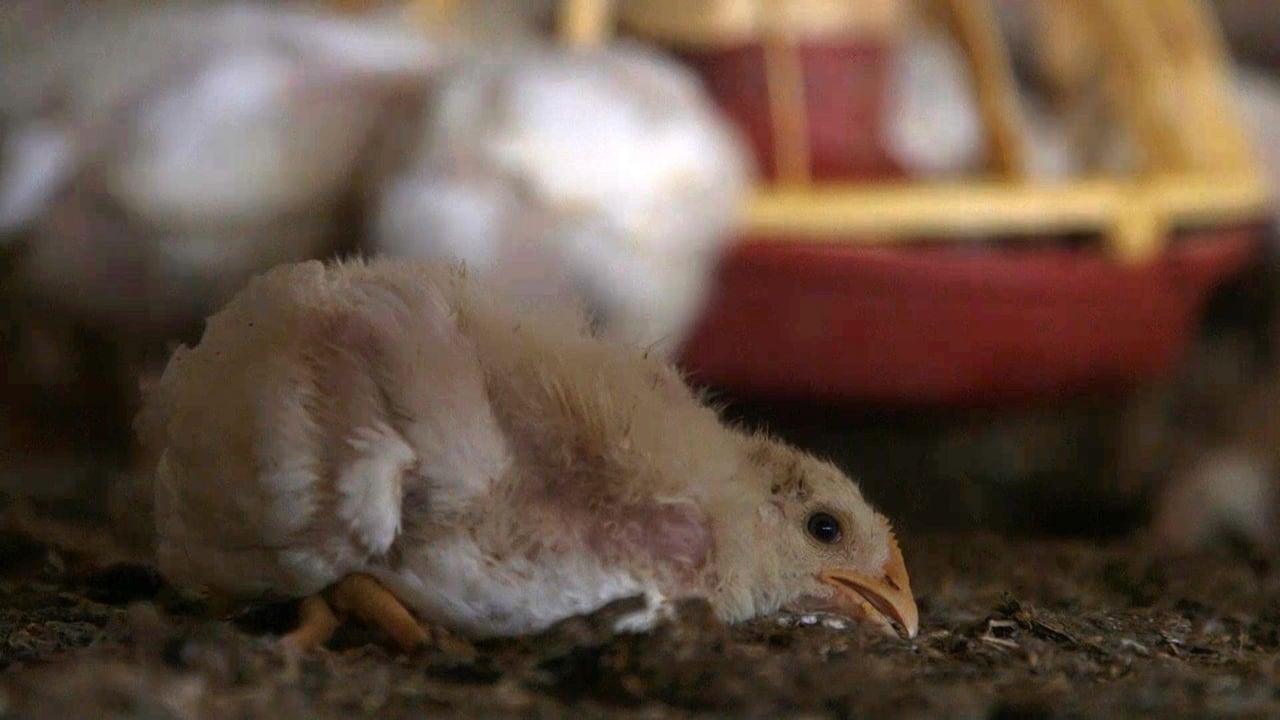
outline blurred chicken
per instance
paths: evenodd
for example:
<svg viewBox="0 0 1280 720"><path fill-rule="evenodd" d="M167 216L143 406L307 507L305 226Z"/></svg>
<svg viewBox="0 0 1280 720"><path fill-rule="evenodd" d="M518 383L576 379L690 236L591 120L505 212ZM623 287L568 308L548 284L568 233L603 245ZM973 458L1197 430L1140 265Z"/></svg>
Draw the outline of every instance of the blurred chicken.
<svg viewBox="0 0 1280 720"><path fill-rule="evenodd" d="M1280 221L1280 80L1275 75L1244 66L1236 68L1234 85L1236 106L1240 112L1247 131L1251 135L1252 145L1261 156L1258 165L1264 172L1272 190L1271 207L1273 221Z"/></svg>
<svg viewBox="0 0 1280 720"><path fill-rule="evenodd" d="M376 622L405 647L431 637L417 622L476 636L527 633L622 597L645 594L653 611L681 596L706 596L722 619L734 621L785 608L829 611L885 623L889 617L914 636L918 616L903 560L889 525L837 469L771 439L728 430L671 367L625 344L590 337L577 313L536 312L443 264L384 260L363 264L308 263L275 269L253 282L209 322L199 346L177 350L138 421L139 433L154 455L158 566L170 580L219 595L303 597L303 623L289 640L304 647L323 642L336 624L333 608ZM652 612L628 622L638 630L661 616Z"/></svg>
<svg viewBox="0 0 1280 720"><path fill-rule="evenodd" d="M917 9L908 32L903 34L890 57L885 122L885 141L888 151L901 166L914 177L929 179L970 177L986 171L987 139L973 77L961 46L939 19ZM1085 104L1075 116L1064 117L1046 102L1023 87L1021 113L1025 128L1027 157L1023 169L1032 178L1061 179L1080 172L1086 163L1076 128L1092 120L1093 104ZM1020 30L1026 22L1027 4L1019 2L1000 18L1006 22L1015 22Z"/></svg>
<svg viewBox="0 0 1280 720"><path fill-rule="evenodd" d="M1247 443L1228 442L1200 448L1188 465L1175 469L1156 497L1151 531L1154 547L1159 553L1179 554L1203 549L1215 541L1233 539L1260 545L1273 545L1277 539L1277 482L1280 478L1280 466L1274 453Z"/></svg>
<svg viewBox="0 0 1280 720"><path fill-rule="evenodd" d="M891 55L885 119L885 142L890 153L907 171L923 179L965 175L977 171L984 156L985 140L973 85L960 46L944 31L921 21L905 33Z"/></svg>
<svg viewBox="0 0 1280 720"><path fill-rule="evenodd" d="M255 273L279 263L331 254L346 231L344 216L361 161L393 105L421 103L425 82L441 61L438 51L420 36L382 21L367 21L247 4L143 3L127 0L74 4L23 0L0 13L7 42L0 51L0 220L0 260L4 260L0 320L7 383L3 397L5 423L26 431L0 435L0 456L9 491L45 494L53 486L44 467L65 468L65 454L86 456L99 466L73 494L100 511L102 492L108 484L110 514L133 512L132 485L107 482L128 456L128 420L136 411L138 381L161 368L173 341L198 334L200 322Z"/></svg>
<svg viewBox="0 0 1280 720"><path fill-rule="evenodd" d="M635 45L619 44L607 49L574 50L529 47L478 54L461 61L443 77L426 125L412 149L378 191L377 229L372 249L394 255L456 259L486 270L527 299L582 298L606 336L640 344L668 356L677 351L701 311L713 267L730 236L750 173L745 150L692 75L658 53Z"/></svg>
<svg viewBox="0 0 1280 720"><path fill-rule="evenodd" d="M2 131L0 155L0 236L16 250L13 284L22 292L123 343L160 343L190 329L255 273L278 263L325 255L333 250L335 219L382 113L405 92L419 92L439 60L432 46L415 34L380 23L243 4L202 7L119 7L117 3L59 22L42 45L6 55L0 71Z"/></svg>
<svg viewBox="0 0 1280 720"><path fill-rule="evenodd" d="M1180 402L1173 408L1177 418L1167 444L1168 462L1154 481L1151 532L1154 547L1158 552L1175 554L1199 550L1225 538L1260 545L1274 545L1280 541L1280 379L1273 362L1259 356L1249 338L1218 332L1197 345L1179 389Z"/></svg>

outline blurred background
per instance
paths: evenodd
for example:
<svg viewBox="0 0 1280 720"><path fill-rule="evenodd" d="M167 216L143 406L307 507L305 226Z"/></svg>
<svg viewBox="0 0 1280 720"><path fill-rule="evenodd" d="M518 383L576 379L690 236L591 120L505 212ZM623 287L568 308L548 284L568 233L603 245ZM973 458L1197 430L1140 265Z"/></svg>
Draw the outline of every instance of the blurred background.
<svg viewBox="0 0 1280 720"><path fill-rule="evenodd" d="M6 378L0 410L0 494L9 507L141 533L129 520L145 497L146 461L134 452L131 425L140 390L177 343L197 341L203 320L253 275L279 263L360 253L453 258L518 288L531 303L571 297L585 301L600 332L665 353L745 424L765 426L846 466L901 528L1152 537L1156 549L1185 552L1227 539L1274 542L1280 435L1280 375L1274 362L1274 189L1280 185L1280 5L1270 0L1066 1L863 0L365 1L265 2L7 0L0 8L0 363Z"/></svg>

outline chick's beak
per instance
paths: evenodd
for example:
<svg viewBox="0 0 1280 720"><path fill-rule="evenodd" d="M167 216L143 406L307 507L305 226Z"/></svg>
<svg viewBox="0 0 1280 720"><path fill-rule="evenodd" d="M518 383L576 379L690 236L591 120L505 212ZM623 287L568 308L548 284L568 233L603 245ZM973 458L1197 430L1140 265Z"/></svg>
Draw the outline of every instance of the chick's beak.
<svg viewBox="0 0 1280 720"><path fill-rule="evenodd" d="M896 540L891 537L890 556L884 567L882 576L877 578L861 572L844 569L832 569L821 572L818 577L820 581L836 588L834 602L841 612L854 617L895 621L911 638L916 636L918 629L918 611L915 600L910 588L909 580L902 554Z"/></svg>

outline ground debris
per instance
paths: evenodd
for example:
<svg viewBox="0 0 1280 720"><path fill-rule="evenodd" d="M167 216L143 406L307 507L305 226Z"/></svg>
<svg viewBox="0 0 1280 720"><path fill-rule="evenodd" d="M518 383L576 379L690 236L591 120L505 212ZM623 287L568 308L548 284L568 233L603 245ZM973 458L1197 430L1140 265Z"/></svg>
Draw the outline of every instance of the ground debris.
<svg viewBox="0 0 1280 720"><path fill-rule="evenodd" d="M1074 648L1080 645L1079 641L1072 635L1051 621L1039 617L1035 610L1030 608L1024 608L1023 604L1011 595L1006 593L999 611L1012 619L1016 626L1032 633L1034 636L1060 644L1068 648Z"/></svg>
<svg viewBox="0 0 1280 720"><path fill-rule="evenodd" d="M1188 560L1189 574L1169 574L1129 544L1100 546L1069 541L1011 541L980 533L904 539L921 608L921 632L913 641L887 635L878 628L811 615L781 615L727 627L700 601L678 602L654 632L638 634L616 632L620 619L644 606L641 598L620 601L589 615L566 620L533 637L478 642L475 658L458 658L430 648L409 656L399 653L368 628L344 628L326 650L295 659L282 654L274 640L297 619L293 603L274 603L222 612L174 591L144 563L92 557L30 538L0 552L0 717L241 718L319 717L710 717L1061 718L1094 717L1263 717L1280 715L1280 696L1274 692L1280 636L1280 583L1260 573L1280 565L1232 555Z"/></svg>

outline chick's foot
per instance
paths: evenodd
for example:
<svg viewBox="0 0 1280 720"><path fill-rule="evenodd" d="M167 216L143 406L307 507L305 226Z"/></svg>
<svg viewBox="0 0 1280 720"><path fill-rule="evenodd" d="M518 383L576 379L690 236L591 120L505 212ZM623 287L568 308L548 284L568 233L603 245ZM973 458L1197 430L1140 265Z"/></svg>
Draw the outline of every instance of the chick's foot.
<svg viewBox="0 0 1280 720"><path fill-rule="evenodd" d="M391 639L407 652L426 646L435 647L453 656L469 659L474 658L475 650L467 641L456 637L441 628L425 628L400 601L376 579L366 574L358 573L346 576L320 594L307 597L301 603L299 625L282 639L283 645L291 650L304 652L324 645L346 617L353 616L364 622L377 626Z"/></svg>
<svg viewBox="0 0 1280 720"><path fill-rule="evenodd" d="M290 654L298 654L308 652L324 645L333 635L340 623L327 601L320 594L303 598L299 608L299 625L281 638L281 646Z"/></svg>

